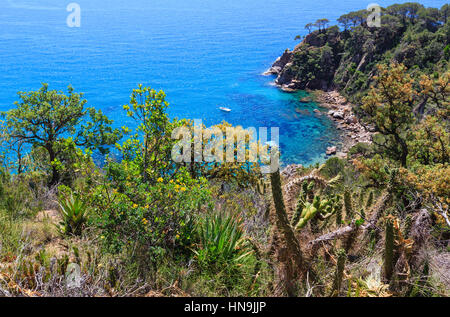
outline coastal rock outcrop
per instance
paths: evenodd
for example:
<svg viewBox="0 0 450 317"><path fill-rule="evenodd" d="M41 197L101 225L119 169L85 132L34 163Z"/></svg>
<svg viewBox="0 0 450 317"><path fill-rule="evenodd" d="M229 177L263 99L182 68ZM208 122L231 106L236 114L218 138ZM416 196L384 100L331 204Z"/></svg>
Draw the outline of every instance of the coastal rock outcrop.
<svg viewBox="0 0 450 317"><path fill-rule="evenodd" d="M306 36L304 40L295 47L293 51L286 50L265 73L267 75L277 75L275 82L281 89L288 92L292 92L299 89L316 89L327 90L331 88L335 72L338 66L339 51L338 50L339 30L335 28L330 28L325 31L316 31ZM310 60L317 60L317 64L310 65ZM330 46L330 42L336 46Z"/></svg>
<svg viewBox="0 0 450 317"><path fill-rule="evenodd" d="M264 74L265 75L278 75L291 60L292 58L293 53L288 49L285 50L285 51Z"/></svg>

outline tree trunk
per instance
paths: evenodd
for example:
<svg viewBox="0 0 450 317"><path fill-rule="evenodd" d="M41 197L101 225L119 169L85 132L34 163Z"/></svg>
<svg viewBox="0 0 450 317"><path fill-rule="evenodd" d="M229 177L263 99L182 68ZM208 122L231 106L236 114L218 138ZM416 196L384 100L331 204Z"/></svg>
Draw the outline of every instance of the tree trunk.
<svg viewBox="0 0 450 317"><path fill-rule="evenodd" d="M56 159L56 154L54 150L53 151L53 146L50 144L49 144L44 147L47 149L49 155L51 167L52 167L52 173L51 178L49 182L49 187L53 187L54 186L59 182L60 178L59 172L54 164L52 164Z"/></svg>
<svg viewBox="0 0 450 317"><path fill-rule="evenodd" d="M408 148L406 143L398 134L394 134L394 137L397 143L400 145L401 149L401 153L400 160L402 167L406 167L407 165Z"/></svg>
<svg viewBox="0 0 450 317"><path fill-rule="evenodd" d="M147 167L148 169L148 136L145 136L144 149L144 153L143 172L142 176L143 178L144 183L146 183L148 180Z"/></svg>

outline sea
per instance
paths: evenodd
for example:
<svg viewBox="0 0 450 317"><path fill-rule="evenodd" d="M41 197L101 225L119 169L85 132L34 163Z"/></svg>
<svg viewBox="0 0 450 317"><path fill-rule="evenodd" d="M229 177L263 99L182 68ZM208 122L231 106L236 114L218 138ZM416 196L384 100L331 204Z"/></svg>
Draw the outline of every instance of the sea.
<svg viewBox="0 0 450 317"><path fill-rule="evenodd" d="M114 121L114 125L134 127L135 123L128 118L122 106L128 103L132 89L141 84L166 92L171 117L198 119L208 126L224 121L247 128L279 128L282 164L313 164L324 160L326 147L340 143L340 135L333 122L324 115L315 114L314 109L325 110L313 102L303 103L298 100L306 96L307 92L285 93L273 85L274 77L261 75L287 47L291 49L298 44L294 37L308 33L304 26L321 18L330 19L330 25L335 24L338 17L351 11L364 9L373 2L383 6L407 1L375 0L371 1L351 0L111 0L0 0L0 111L7 111L18 100L17 91L39 90L41 83L48 83L51 89L65 90L71 84L77 92L84 92L89 105L100 109ZM67 23L68 16L76 11L68 12L68 8L79 8L79 27ZM448 1L421 0L425 6L440 7ZM231 108L231 112L220 111L219 107Z"/></svg>

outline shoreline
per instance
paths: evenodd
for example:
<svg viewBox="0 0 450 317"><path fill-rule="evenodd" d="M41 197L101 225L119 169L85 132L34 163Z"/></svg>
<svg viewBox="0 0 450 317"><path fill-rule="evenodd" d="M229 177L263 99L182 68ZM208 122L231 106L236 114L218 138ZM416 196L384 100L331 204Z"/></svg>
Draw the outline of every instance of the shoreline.
<svg viewBox="0 0 450 317"><path fill-rule="evenodd" d="M371 139L373 132L365 128L359 121L353 110L353 105L343 96L336 90L316 90L304 89L311 95L311 99L323 108L328 109L328 113L320 112L327 115L336 125L336 129L340 131L340 142L327 148L325 154L329 157L336 156L340 158L346 158L349 151L352 147L358 143L372 143ZM262 73L263 77L273 75L278 76L272 84L282 91L288 93L293 93L298 92L297 81L292 79L286 83L282 84L279 80L281 71L289 62L292 56L292 52L286 50L274 63L269 69Z"/></svg>
<svg viewBox="0 0 450 317"><path fill-rule="evenodd" d="M309 92L313 97L314 101L318 103L321 107L328 109L327 115L331 120L335 122L337 128L341 133L341 140L342 144L340 149L336 146L335 156L343 158L346 157L351 148L358 143L367 143L372 144L371 140L373 133L362 125L353 111L353 105L347 101L348 100L336 90L328 91L315 90ZM328 155L331 157L334 155Z"/></svg>
<svg viewBox="0 0 450 317"><path fill-rule="evenodd" d="M335 90L329 91L315 90L313 91L307 91L311 96L312 101L316 102L321 107L328 109L328 112L319 112L323 115L327 115L329 119L335 123L338 131L340 131L340 141L336 144L327 148L326 154L328 158L337 157L343 159L347 158L349 150L358 143L372 143L371 138L374 133L362 126L353 111L353 105L347 101L348 100ZM291 164L282 168L281 172L284 177L288 179L296 175L297 169L302 168L303 164Z"/></svg>

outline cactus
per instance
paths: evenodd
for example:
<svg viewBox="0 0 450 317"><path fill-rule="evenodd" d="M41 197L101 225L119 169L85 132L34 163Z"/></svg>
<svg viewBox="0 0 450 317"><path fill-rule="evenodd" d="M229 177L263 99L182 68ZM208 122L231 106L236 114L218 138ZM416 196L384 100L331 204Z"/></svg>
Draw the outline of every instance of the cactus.
<svg viewBox="0 0 450 317"><path fill-rule="evenodd" d="M365 199L366 197L367 191L364 187L360 190L359 197L359 201L358 201L360 206L363 206L364 204Z"/></svg>
<svg viewBox="0 0 450 317"><path fill-rule="evenodd" d="M373 191L370 191L366 204L366 208L367 210L373 205L374 195Z"/></svg>
<svg viewBox="0 0 450 317"><path fill-rule="evenodd" d="M413 219L411 214L408 214L405 219L404 224L403 236L407 237L408 236L409 236L413 222Z"/></svg>
<svg viewBox="0 0 450 317"><path fill-rule="evenodd" d="M303 264L303 260L301 248L292 228L289 223L286 211L283 195L281 184L281 178L279 170L275 171L277 172L272 173L270 178L271 182L272 193L275 209L277 219L277 223L278 229L283 236L285 241L287 250L293 258L295 265L298 269L302 268Z"/></svg>
<svg viewBox="0 0 450 317"><path fill-rule="evenodd" d="M266 187L267 187L266 183L264 179L259 179L261 180L258 180L256 184L258 192L260 193L258 194L264 195L266 192Z"/></svg>
<svg viewBox="0 0 450 317"><path fill-rule="evenodd" d="M360 214L361 219L366 220L366 216L365 211L364 209L361 209Z"/></svg>
<svg viewBox="0 0 450 317"><path fill-rule="evenodd" d="M353 207L351 195L350 191L347 188L344 192L344 204L346 212L346 220L351 220L353 216Z"/></svg>
<svg viewBox="0 0 450 317"><path fill-rule="evenodd" d="M311 220L311 228L313 232L317 231L318 221L324 221L331 217L334 213L336 209L334 207L338 200L337 196L334 196L328 199L321 199L320 196L314 196L313 203L305 202L304 206L300 214L299 219L295 226L295 229L298 230L306 226L306 224Z"/></svg>
<svg viewBox="0 0 450 317"><path fill-rule="evenodd" d="M347 253L351 250L355 242L356 238L359 233L358 231L358 227L356 227L356 229L348 235L348 236L344 243L344 246Z"/></svg>
<svg viewBox="0 0 450 317"><path fill-rule="evenodd" d="M296 222L297 224L301 216L301 214L305 206L305 204L304 199L303 201L301 197L299 197L299 199L297 203L297 207L294 214L293 215L291 221L291 225L294 226L295 226Z"/></svg>
<svg viewBox="0 0 450 317"><path fill-rule="evenodd" d="M394 219L391 215L386 218L385 231L385 239L384 262L384 278L386 282L390 282L393 273L393 269L394 263L393 264L394 256Z"/></svg>
<svg viewBox="0 0 450 317"><path fill-rule="evenodd" d="M304 207L301 214L300 219L297 224L296 223L295 229L298 230L306 226L307 223L318 213L319 209L318 209L312 204L308 202L307 202Z"/></svg>
<svg viewBox="0 0 450 317"><path fill-rule="evenodd" d="M342 213L343 205L341 201L340 200L336 203L335 207L336 219L336 225L339 226L342 224Z"/></svg>
<svg viewBox="0 0 450 317"><path fill-rule="evenodd" d="M332 295L339 296L340 294L343 277L344 274L345 264L347 257L346 251L342 249L341 248L338 252L338 256L336 270L334 280L333 282Z"/></svg>
<svg viewBox="0 0 450 317"><path fill-rule="evenodd" d="M315 184L304 181L301 187L301 189L298 200L296 210L291 220L291 224L294 226L299 221L302 211L305 206L305 202L307 201L311 191L312 191L314 185Z"/></svg>

